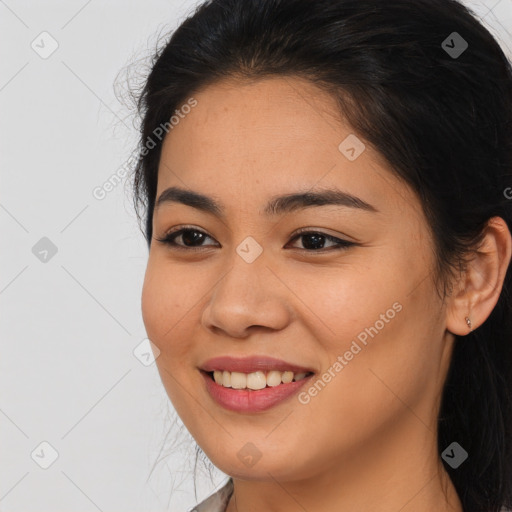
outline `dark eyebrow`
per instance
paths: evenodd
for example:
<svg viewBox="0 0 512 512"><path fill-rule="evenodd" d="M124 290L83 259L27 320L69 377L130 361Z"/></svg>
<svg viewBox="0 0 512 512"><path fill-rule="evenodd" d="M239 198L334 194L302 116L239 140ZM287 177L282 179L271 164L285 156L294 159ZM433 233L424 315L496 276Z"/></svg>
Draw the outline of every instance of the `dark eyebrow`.
<svg viewBox="0 0 512 512"><path fill-rule="evenodd" d="M315 206L333 205L350 207L372 212L378 212L379 210L370 204L359 198L348 193L333 189L327 189L314 192L308 192L288 194L274 197L269 201L264 210L265 215L277 215ZM211 197L192 191L176 187L170 187L163 191L156 201L155 210L157 210L163 203L170 202L180 203L214 215L220 217L224 217L224 209L220 203Z"/></svg>

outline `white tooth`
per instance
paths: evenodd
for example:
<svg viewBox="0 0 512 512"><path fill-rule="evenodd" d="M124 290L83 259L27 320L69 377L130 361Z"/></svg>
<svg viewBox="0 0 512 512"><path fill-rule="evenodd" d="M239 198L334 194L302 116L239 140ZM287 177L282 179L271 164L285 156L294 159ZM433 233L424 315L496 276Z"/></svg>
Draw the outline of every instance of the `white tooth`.
<svg viewBox="0 0 512 512"><path fill-rule="evenodd" d="M215 382L220 385L224 384L223 383L223 372L221 371L214 371L214 374L213 374Z"/></svg>
<svg viewBox="0 0 512 512"><path fill-rule="evenodd" d="M226 387L231 387L231 372L227 371L223 371L222 373L223 377L223 386Z"/></svg>
<svg viewBox="0 0 512 512"><path fill-rule="evenodd" d="M237 372L231 372L231 384L232 388L237 389L243 389L247 387L247 375L243 373Z"/></svg>
<svg viewBox="0 0 512 512"><path fill-rule="evenodd" d="M266 379L267 386L274 387L278 385L281 384L282 372L278 371L269 371L267 374Z"/></svg>
<svg viewBox="0 0 512 512"><path fill-rule="evenodd" d="M288 383L292 382L294 373L290 371L285 371L284 373L283 371L282 377L281 379L282 383Z"/></svg>
<svg viewBox="0 0 512 512"><path fill-rule="evenodd" d="M264 372L260 371L256 371L247 375L247 388L254 390L262 389L266 387L266 380Z"/></svg>
<svg viewBox="0 0 512 512"><path fill-rule="evenodd" d="M305 379L306 373L297 373L296 375L295 373L294 380L297 381L302 380L304 377Z"/></svg>

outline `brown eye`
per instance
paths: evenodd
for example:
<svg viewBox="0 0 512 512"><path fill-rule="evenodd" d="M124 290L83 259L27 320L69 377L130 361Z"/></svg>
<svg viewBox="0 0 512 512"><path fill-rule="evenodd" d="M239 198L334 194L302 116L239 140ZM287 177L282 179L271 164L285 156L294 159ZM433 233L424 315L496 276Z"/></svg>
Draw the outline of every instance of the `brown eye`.
<svg viewBox="0 0 512 512"><path fill-rule="evenodd" d="M167 234L162 238L156 238L157 241L181 249L207 247L201 243L207 238L212 238L202 231L195 228L183 228Z"/></svg>
<svg viewBox="0 0 512 512"><path fill-rule="evenodd" d="M317 252L325 250L340 249L344 249L357 244L331 236L321 232L313 231L304 231L299 233L291 240L303 239L302 243L303 247L297 247L300 249L312 252ZM325 247L326 240L334 244L329 247Z"/></svg>

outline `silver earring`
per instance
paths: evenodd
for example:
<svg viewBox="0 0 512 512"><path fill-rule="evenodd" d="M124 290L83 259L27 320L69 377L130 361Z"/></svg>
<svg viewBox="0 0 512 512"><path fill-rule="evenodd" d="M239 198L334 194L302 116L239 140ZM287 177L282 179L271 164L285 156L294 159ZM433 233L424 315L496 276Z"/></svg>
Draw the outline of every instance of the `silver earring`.
<svg viewBox="0 0 512 512"><path fill-rule="evenodd" d="M469 317L466 317L465 319L468 327L471 332L472 330L472 325L471 321Z"/></svg>

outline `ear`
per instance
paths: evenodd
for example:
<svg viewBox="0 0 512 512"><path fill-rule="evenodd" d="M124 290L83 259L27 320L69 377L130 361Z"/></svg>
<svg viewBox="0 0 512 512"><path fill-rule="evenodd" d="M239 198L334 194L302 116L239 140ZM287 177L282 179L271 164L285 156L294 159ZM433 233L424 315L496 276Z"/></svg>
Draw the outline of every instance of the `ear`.
<svg viewBox="0 0 512 512"><path fill-rule="evenodd" d="M501 217L493 217L488 222L484 231L485 235L480 245L475 251L464 272L453 285L453 293L450 297L447 308L446 328L455 335L464 336L484 323L498 302L507 270L510 264L512 248L512 238L506 223ZM471 328L467 324L466 318L470 318Z"/></svg>

